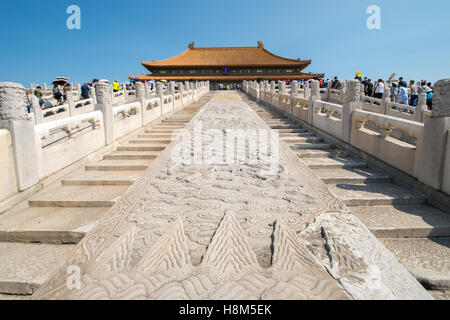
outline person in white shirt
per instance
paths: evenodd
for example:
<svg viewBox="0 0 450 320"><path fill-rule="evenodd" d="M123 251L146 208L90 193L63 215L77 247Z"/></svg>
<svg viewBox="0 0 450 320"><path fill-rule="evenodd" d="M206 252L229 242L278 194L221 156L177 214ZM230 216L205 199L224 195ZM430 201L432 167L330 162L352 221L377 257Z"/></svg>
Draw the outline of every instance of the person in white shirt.
<svg viewBox="0 0 450 320"><path fill-rule="evenodd" d="M375 92L374 97L378 99L381 99L383 96L385 88L385 85L382 79L379 79L378 82L375 87Z"/></svg>

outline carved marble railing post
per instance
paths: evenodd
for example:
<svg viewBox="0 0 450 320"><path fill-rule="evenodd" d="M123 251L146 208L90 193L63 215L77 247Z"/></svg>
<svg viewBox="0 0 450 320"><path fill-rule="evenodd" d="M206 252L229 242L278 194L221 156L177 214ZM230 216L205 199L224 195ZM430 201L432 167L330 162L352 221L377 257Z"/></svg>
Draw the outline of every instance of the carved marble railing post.
<svg viewBox="0 0 450 320"><path fill-rule="evenodd" d="M69 105L69 112L70 116L74 116L75 114L75 103L73 97L72 91L68 91L66 95L66 99L65 103Z"/></svg>
<svg viewBox="0 0 450 320"><path fill-rule="evenodd" d="M12 143L14 151L15 167L19 190L23 191L39 183L39 174L37 144L34 123L28 120L28 115L26 109L27 102L25 93L25 89L21 84L6 82L0 82L0 128L8 129L11 134Z"/></svg>
<svg viewBox="0 0 450 320"><path fill-rule="evenodd" d="M352 114L354 110L361 108L361 88L359 80L351 80L346 83L344 92L343 97L342 122L342 134L344 142L350 143L351 138L352 122Z"/></svg>
<svg viewBox="0 0 450 320"><path fill-rule="evenodd" d="M104 83L98 83L96 86L97 104L94 109L102 112L105 131L105 144L108 145L112 144L114 141L114 121L111 88L110 84Z"/></svg>
<svg viewBox="0 0 450 320"><path fill-rule="evenodd" d="M271 81L270 84L270 97L268 102L272 107L274 104L273 97L276 92L276 85L275 81Z"/></svg>
<svg viewBox="0 0 450 320"><path fill-rule="evenodd" d="M124 100L126 104L128 101L128 94L127 87L125 83L122 84L122 89L124 97Z"/></svg>
<svg viewBox="0 0 450 320"><path fill-rule="evenodd" d="M181 96L180 100L181 98L181 105L184 107L186 103L186 100L184 96L183 98L183 96L185 92L184 84L181 82L179 82L178 85L179 91Z"/></svg>
<svg viewBox="0 0 450 320"><path fill-rule="evenodd" d="M414 116L415 116L415 121L420 122L422 122L423 118L423 113L427 108L427 103L426 105L427 100L427 96L425 93L421 93L418 98L418 102L416 108Z"/></svg>
<svg viewBox="0 0 450 320"><path fill-rule="evenodd" d="M382 114L386 114L387 112L387 106L390 100L390 88L387 83L386 85L385 83L385 87L381 101L381 106L380 104Z"/></svg>
<svg viewBox="0 0 450 320"><path fill-rule="evenodd" d="M293 111L293 107L294 97L295 99L298 95L298 87L299 89L298 82L296 81L292 81L291 84L290 102L290 114L293 115L294 109Z"/></svg>
<svg viewBox="0 0 450 320"><path fill-rule="evenodd" d="M97 100L96 89L94 86L91 86L90 89L90 96L93 100L94 105L97 104Z"/></svg>
<svg viewBox="0 0 450 320"><path fill-rule="evenodd" d="M156 94L156 98L158 98L160 99L161 111L161 116L163 115L163 111L164 95L164 91L163 84L159 82L156 84L156 88L155 90Z"/></svg>
<svg viewBox="0 0 450 320"><path fill-rule="evenodd" d="M39 101L39 100L34 94L31 99L31 105L30 105L32 113L34 114L35 120L35 124L39 124L43 122L43 113L40 106Z"/></svg>
<svg viewBox="0 0 450 320"><path fill-rule="evenodd" d="M258 81L254 81L253 86L254 94L254 98L257 102L259 99L259 86L257 82Z"/></svg>
<svg viewBox="0 0 450 320"><path fill-rule="evenodd" d="M447 134L450 129L450 79L445 79L437 82L434 86L434 95L432 111L432 117L424 121L423 141L417 143L417 152L420 152L420 159L416 168L418 174L419 180L440 191L444 184L448 187L449 181L443 181L445 162L450 160L450 156L446 151L447 139L450 139Z"/></svg>
<svg viewBox="0 0 450 320"><path fill-rule="evenodd" d="M309 86L309 82L305 82L304 85L303 90L304 88L304 99L310 99L311 93L311 88Z"/></svg>
<svg viewBox="0 0 450 320"><path fill-rule="evenodd" d="M309 100L308 123L313 124L314 106L314 102L321 99L320 92L320 85L319 81L313 80L311 83L311 90Z"/></svg>
<svg viewBox="0 0 450 320"><path fill-rule="evenodd" d="M264 82L260 82L258 85L259 93L258 101L262 101L264 96Z"/></svg>
<svg viewBox="0 0 450 320"><path fill-rule="evenodd" d="M145 124L145 113L147 109L146 102L147 98L146 93L146 86L141 82L137 82L136 85L136 102L139 102L141 105L141 110L142 124L143 126L147 124L146 122Z"/></svg>
<svg viewBox="0 0 450 320"><path fill-rule="evenodd" d="M330 81L332 80L328 81L327 86L327 102L330 102L330 98L332 86L332 81Z"/></svg>

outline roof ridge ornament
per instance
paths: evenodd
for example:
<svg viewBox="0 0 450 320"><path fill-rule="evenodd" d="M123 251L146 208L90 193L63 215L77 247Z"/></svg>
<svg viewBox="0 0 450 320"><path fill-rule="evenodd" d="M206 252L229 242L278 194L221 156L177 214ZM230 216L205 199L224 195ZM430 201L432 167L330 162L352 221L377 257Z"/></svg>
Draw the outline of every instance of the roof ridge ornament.
<svg viewBox="0 0 450 320"><path fill-rule="evenodd" d="M258 41L258 48L264 48L264 45L262 41Z"/></svg>
<svg viewBox="0 0 450 320"><path fill-rule="evenodd" d="M195 48L195 42L190 42L188 48L191 49Z"/></svg>

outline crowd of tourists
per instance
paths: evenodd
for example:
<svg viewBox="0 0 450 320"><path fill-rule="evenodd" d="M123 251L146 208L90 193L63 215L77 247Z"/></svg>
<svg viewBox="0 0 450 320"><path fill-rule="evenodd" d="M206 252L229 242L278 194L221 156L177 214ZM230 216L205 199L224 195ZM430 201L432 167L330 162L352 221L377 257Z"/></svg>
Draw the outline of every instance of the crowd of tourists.
<svg viewBox="0 0 450 320"><path fill-rule="evenodd" d="M417 106L420 94L424 93L427 97L427 106L429 110L431 110L434 96L432 83L425 81L417 82L411 79L408 84L401 76L398 81L390 81L390 101L415 107ZM385 82L380 78L376 83L372 83L372 80L365 77L363 80L359 79L364 86L364 95L381 99L385 90Z"/></svg>
<svg viewBox="0 0 450 320"><path fill-rule="evenodd" d="M425 93L427 97L427 101L426 103L429 110L432 110L433 98L434 96L432 83L424 80L419 82L412 80L409 81L409 85L402 76L396 81L385 81L380 79L375 82L366 77L363 79L357 76L355 79L360 81L364 86L364 96L373 97L379 99L383 97L386 85L389 82L390 94L389 98L391 102L417 107L419 95ZM320 88L328 88L329 84L331 83L330 89L342 90L344 82L338 79L338 77L334 77L332 80L328 79L318 79ZM300 87L302 88L306 85L311 85L311 80L307 81L300 81Z"/></svg>
<svg viewBox="0 0 450 320"><path fill-rule="evenodd" d="M34 91L30 90L26 90L27 103L28 101L27 110L29 114L31 111L31 100L34 94L39 100L39 105L42 110L58 106L64 105L67 101L67 95L72 93L73 91L72 85L68 82L64 83L60 83L54 82L52 90L52 96L54 100L55 104L53 104L44 100L44 94L43 90L41 86L37 86ZM101 80L95 79L90 82L85 82L81 87L80 100L85 100L91 98L91 88L96 86L99 82L105 82L109 83L109 80ZM122 90L125 84L127 90L135 90L136 86L134 82L121 83L116 79L112 84L113 92L118 92Z"/></svg>

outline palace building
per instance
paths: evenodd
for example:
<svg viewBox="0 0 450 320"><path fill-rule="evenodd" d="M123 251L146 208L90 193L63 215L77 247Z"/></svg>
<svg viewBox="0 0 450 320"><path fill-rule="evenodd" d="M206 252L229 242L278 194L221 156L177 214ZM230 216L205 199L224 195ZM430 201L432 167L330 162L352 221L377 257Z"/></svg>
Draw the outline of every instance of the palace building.
<svg viewBox="0 0 450 320"><path fill-rule="evenodd" d="M214 85L220 83L226 84L240 82L244 80L293 80L323 78L324 74L303 73L302 71L311 64L311 60L291 59L278 56L265 49L263 44L260 40L257 47L210 47L196 48L192 42L186 51L175 57L160 61L142 62L142 65L152 73L145 75L137 75L128 77L130 80L141 81L147 81L152 80L159 81L163 80L170 81L209 81Z"/></svg>

